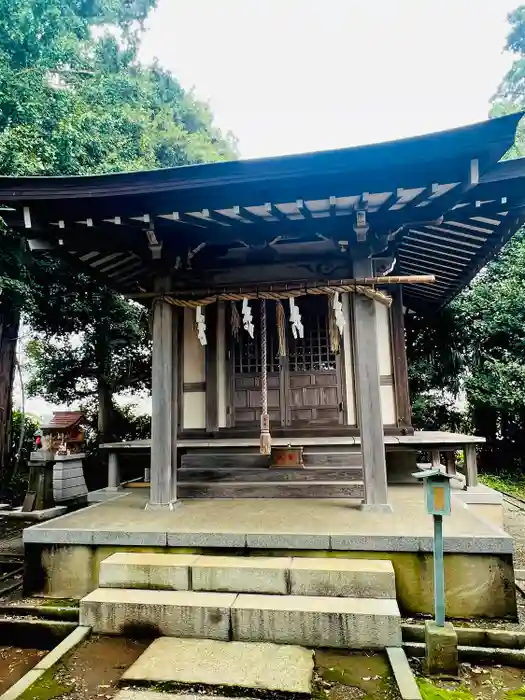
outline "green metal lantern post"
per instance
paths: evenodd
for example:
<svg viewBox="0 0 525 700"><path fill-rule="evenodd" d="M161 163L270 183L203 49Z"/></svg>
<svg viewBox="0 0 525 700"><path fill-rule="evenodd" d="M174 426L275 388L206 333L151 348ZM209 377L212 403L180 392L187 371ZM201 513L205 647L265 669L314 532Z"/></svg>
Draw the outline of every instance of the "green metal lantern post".
<svg viewBox="0 0 525 700"><path fill-rule="evenodd" d="M412 474L417 479L424 481L425 497L427 512L433 516L434 526L433 558L434 562L434 596L435 622L438 627L445 627L445 604L443 540L443 516L451 514L451 495L450 482L451 476L437 469L432 469Z"/></svg>

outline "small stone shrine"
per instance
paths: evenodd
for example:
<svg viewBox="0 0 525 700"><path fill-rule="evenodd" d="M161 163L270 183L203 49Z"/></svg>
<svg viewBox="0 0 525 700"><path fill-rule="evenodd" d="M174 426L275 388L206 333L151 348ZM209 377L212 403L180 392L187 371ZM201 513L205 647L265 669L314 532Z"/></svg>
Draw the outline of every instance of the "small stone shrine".
<svg viewBox="0 0 525 700"><path fill-rule="evenodd" d="M35 436L35 450L31 453L29 485L23 509L25 511L48 508L58 504L71 505L81 504L87 501L87 489L83 472L84 445L85 439L83 427L85 416L81 411L56 411L48 424L42 427L42 433Z"/></svg>

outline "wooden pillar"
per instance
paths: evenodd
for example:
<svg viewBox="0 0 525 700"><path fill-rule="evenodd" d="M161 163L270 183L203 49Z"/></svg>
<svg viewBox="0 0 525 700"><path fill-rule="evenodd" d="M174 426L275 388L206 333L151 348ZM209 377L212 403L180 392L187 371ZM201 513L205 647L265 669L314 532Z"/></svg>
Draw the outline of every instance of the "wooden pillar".
<svg viewBox="0 0 525 700"><path fill-rule="evenodd" d="M432 450L431 451L431 465L432 469L439 469L443 472L443 468L441 464L440 457L440 450L438 449L434 449Z"/></svg>
<svg viewBox="0 0 525 700"><path fill-rule="evenodd" d="M353 296L355 343L355 355L356 387L365 491L364 507L381 510L389 509L387 502L387 482L383 424L381 408L380 379L377 340L375 301L356 293ZM354 260L354 277L367 277L372 275L372 261L368 259Z"/></svg>
<svg viewBox="0 0 525 700"><path fill-rule="evenodd" d="M455 476L457 475L456 467L455 452L453 451L449 451L445 453L446 455L446 472L448 475Z"/></svg>
<svg viewBox="0 0 525 700"><path fill-rule="evenodd" d="M411 406L409 392L408 367L406 349L402 287L398 286L393 293L393 303L391 309L391 323L392 351L394 375L394 383L397 418L397 423L400 428L406 428L408 432L412 433Z"/></svg>
<svg viewBox="0 0 525 700"><path fill-rule="evenodd" d="M469 487L477 486L478 484L477 457L475 444L469 443L469 444L464 445L465 477L466 477L466 486Z"/></svg>
<svg viewBox="0 0 525 700"><path fill-rule="evenodd" d="M115 491L120 489L120 477L118 460L118 456L116 452L110 452L108 458L108 485L107 490L116 490Z"/></svg>
<svg viewBox="0 0 525 700"><path fill-rule="evenodd" d="M177 473L178 463L177 446L179 422L179 399L181 390L179 370L180 366L180 336L183 332L183 314L184 310L181 308L174 308L172 312L172 381L171 404L171 495L173 503L177 502Z"/></svg>
<svg viewBox="0 0 525 700"><path fill-rule="evenodd" d="M225 302L219 301L217 304L217 388L218 406L218 427L223 428L227 426L227 372L226 359L227 355L226 342L226 311Z"/></svg>
<svg viewBox="0 0 525 700"><path fill-rule="evenodd" d="M217 332L218 310L217 303L207 305L205 310L206 318L206 330L207 344L205 348L205 370L206 392L206 431L209 433L216 433L218 429L218 383L217 342Z"/></svg>
<svg viewBox="0 0 525 700"><path fill-rule="evenodd" d="M152 509L173 508L172 468L173 446L173 425L172 421L173 409L172 395L173 391L173 306L159 298L154 304L153 314L152 349L152 410L150 499L147 507ZM156 281L155 288L158 293L169 290L169 277L159 277Z"/></svg>

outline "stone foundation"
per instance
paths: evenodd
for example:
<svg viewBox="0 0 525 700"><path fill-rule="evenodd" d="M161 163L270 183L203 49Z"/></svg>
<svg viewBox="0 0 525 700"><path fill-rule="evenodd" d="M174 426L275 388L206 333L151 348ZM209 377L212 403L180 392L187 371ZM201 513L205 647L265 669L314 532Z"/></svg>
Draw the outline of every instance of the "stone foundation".
<svg viewBox="0 0 525 700"><path fill-rule="evenodd" d="M433 563L431 554L419 552L400 552L304 550L250 550L189 548L73 545L54 545L26 543L26 567L25 592L55 598L81 598L97 588L100 562L115 552L152 552L167 553L236 554L260 556L331 557L372 559L386 559L391 561L395 569L397 599L402 612L407 616L433 613ZM445 568L446 611L448 616L458 618L482 617L515 619L517 614L512 554L483 554L445 553Z"/></svg>

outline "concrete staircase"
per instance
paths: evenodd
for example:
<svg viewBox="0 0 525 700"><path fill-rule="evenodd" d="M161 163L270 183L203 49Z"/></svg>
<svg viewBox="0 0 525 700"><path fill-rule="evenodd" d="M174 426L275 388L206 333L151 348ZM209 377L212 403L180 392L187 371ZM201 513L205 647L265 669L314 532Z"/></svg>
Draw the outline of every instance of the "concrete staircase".
<svg viewBox="0 0 525 700"><path fill-rule="evenodd" d="M401 645L400 615L395 596L395 578L391 562L383 560L321 558L233 557L186 555L119 553L111 556L100 564L99 587L80 602L80 624L92 627L96 633L132 636L144 635L243 642L265 642L316 647L375 649Z"/></svg>
<svg viewBox="0 0 525 700"><path fill-rule="evenodd" d="M270 458L260 454L258 447L218 448L214 451L207 448L190 448L182 455L178 475L178 496L185 499L200 498L350 498L363 499L364 493L361 453L359 447L340 445L334 448L326 444L304 447L304 468L270 468Z"/></svg>

